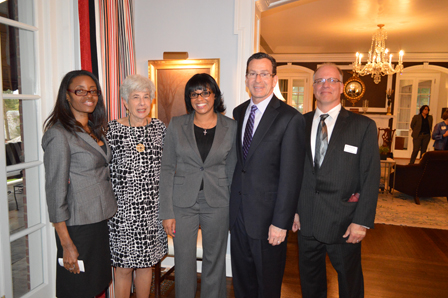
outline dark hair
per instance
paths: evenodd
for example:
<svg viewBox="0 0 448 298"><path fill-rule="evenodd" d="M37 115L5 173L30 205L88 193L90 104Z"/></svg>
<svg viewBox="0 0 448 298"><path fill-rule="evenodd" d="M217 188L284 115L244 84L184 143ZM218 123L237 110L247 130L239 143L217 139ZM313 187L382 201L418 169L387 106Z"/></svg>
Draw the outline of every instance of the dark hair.
<svg viewBox="0 0 448 298"><path fill-rule="evenodd" d="M448 110L444 110L446 111L442 114L442 119L444 120L448 119Z"/></svg>
<svg viewBox="0 0 448 298"><path fill-rule="evenodd" d="M271 61L272 65L272 75L276 75L277 73L277 65L276 61L273 57L266 53L262 52L258 52L249 57L246 68L246 74L248 74L248 68L251 61L255 59L267 59Z"/></svg>
<svg viewBox="0 0 448 298"><path fill-rule="evenodd" d="M421 115L423 111L427 106L428 110L428 114L430 110L430 109L428 105L424 105L422 106L421 106L419 115L420 113Z"/></svg>
<svg viewBox="0 0 448 298"><path fill-rule="evenodd" d="M65 75L61 82L58 93L54 109L48 118L44 121L44 131L46 131L58 122L68 131L74 134L76 132L83 131L81 123L77 121L72 112L68 101L66 97L67 90L72 82L74 78L81 76L87 76L93 79L99 91L101 91L99 82L95 75L90 72L83 70L76 70L70 72ZM94 111L89 116L89 120L92 132L98 138L105 135L107 123L105 107L102 92L98 97L98 101Z"/></svg>
<svg viewBox="0 0 448 298"><path fill-rule="evenodd" d="M222 93L218 85L213 77L205 73L197 74L190 78L186 85L185 90L185 101L187 112L190 113L194 111L191 103L190 94L197 90L205 90L208 88L215 95L214 106L214 112L218 113L223 113L225 110Z"/></svg>

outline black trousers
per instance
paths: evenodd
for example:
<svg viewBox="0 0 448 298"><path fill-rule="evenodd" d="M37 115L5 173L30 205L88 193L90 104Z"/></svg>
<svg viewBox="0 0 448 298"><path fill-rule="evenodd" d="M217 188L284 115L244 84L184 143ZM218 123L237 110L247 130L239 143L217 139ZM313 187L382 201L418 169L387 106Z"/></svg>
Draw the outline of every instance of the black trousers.
<svg viewBox="0 0 448 298"><path fill-rule="evenodd" d="M339 298L360 298L364 297L364 289L363 276L361 264L361 243L355 244L344 243L338 244L325 244L317 240L313 237L304 237L299 233L298 237L299 251L299 266L302 294L303 298L327 298L326 254L328 254L330 260L338 275L339 293Z"/></svg>
<svg viewBox="0 0 448 298"><path fill-rule="evenodd" d="M245 229L243 216L240 209L235 225L231 228L231 251L232 269L234 292L236 298L281 298L281 288L286 259L287 237L284 242L279 245L275 246L270 245L268 241L268 231L266 231L266 239L254 239L248 236Z"/></svg>

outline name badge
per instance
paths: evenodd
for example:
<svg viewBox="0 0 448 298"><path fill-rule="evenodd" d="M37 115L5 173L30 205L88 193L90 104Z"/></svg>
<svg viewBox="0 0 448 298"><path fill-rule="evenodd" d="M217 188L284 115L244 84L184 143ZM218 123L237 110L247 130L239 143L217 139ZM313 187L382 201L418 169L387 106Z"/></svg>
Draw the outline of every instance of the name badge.
<svg viewBox="0 0 448 298"><path fill-rule="evenodd" d="M344 151L352 154L357 154L358 147L353 146L346 144L344 148Z"/></svg>
<svg viewBox="0 0 448 298"><path fill-rule="evenodd" d="M446 126L442 126L441 128L442 130L446 130Z"/></svg>

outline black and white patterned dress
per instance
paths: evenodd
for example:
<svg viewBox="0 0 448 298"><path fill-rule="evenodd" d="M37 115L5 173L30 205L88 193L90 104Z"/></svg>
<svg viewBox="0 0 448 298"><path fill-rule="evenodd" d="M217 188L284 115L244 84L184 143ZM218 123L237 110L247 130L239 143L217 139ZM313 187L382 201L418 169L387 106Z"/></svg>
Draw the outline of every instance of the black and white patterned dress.
<svg viewBox="0 0 448 298"><path fill-rule="evenodd" d="M154 266L167 253L167 239L159 215L159 180L163 145L166 127L159 119L152 119L148 125L139 127L131 127L120 124L115 120L110 122L107 137L113 156L110 165L111 178L118 205L117 211L113 218L109 220L110 244L112 259L112 266L127 268L144 268ZM145 147L144 152L137 152L136 147L142 140Z"/></svg>

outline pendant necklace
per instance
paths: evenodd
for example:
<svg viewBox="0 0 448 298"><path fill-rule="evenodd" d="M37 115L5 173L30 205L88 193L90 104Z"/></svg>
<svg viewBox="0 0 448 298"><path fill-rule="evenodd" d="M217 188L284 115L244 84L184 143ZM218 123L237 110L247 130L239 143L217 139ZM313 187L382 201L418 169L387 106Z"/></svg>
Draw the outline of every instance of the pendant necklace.
<svg viewBox="0 0 448 298"><path fill-rule="evenodd" d="M144 131L145 131L143 139L136 145L136 150L139 152L143 152L145 151L145 147L143 143L144 139L146 139L147 135L147 131L146 126ZM131 133L137 140L137 136L135 135L134 134L131 124L130 120L130 116L129 115L128 119L131 132ZM144 126L148 125L148 121L146 118L146 125Z"/></svg>
<svg viewBox="0 0 448 298"><path fill-rule="evenodd" d="M84 131L97 143L101 142L99 141L101 140L97 138L96 135L95 135L89 125L88 127L89 129L87 130L83 128Z"/></svg>

